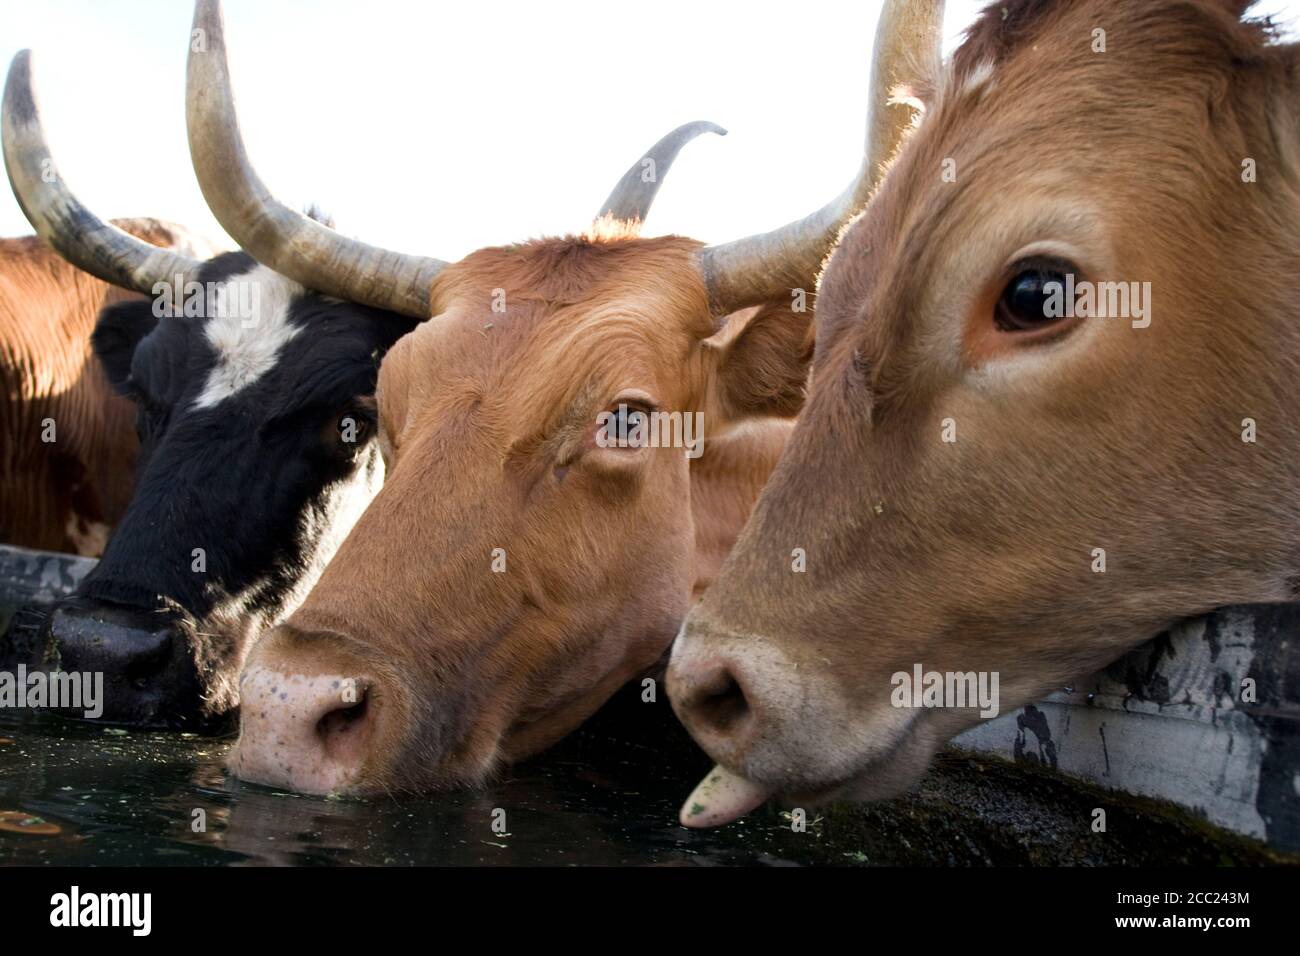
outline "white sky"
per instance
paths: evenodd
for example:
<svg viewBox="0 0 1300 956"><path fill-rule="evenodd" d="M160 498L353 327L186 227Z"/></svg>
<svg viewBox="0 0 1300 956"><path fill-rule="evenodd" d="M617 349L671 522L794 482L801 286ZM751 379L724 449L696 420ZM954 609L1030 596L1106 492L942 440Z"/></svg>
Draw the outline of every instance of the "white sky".
<svg viewBox="0 0 1300 956"><path fill-rule="evenodd" d="M583 229L617 179L659 136L682 122L707 118L731 130L727 138L704 137L687 146L658 196L647 234L674 232L712 242L770 228L813 209L838 192L856 169L865 121L865 78L879 2L871 0L324 0L225 0L227 35L241 120L251 158L272 191L298 209L314 201L336 217L340 231L396 249L454 259L476 248ZM101 216L154 215L221 237L192 176L184 127L183 88L192 6L184 0L0 0L0 63L5 71L18 48L33 48L36 82L55 159L70 186ZM0 236L31 233L6 184L0 185ZM948 0L949 48L984 0ZM1291 31L1300 24L1300 0L1263 0L1255 12L1276 14Z"/></svg>

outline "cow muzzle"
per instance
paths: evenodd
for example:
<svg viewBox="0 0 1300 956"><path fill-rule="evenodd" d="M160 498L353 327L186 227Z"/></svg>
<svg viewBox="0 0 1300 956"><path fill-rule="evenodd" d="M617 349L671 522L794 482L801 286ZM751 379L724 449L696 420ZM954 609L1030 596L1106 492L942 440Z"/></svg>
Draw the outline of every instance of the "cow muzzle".
<svg viewBox="0 0 1300 956"><path fill-rule="evenodd" d="M731 768L745 768L754 752L764 749L764 741L778 731L785 718L780 711L796 673L758 637L746 639L714 627L687 622L674 644L667 675L667 688L675 713L702 748L717 761Z"/></svg>
<svg viewBox="0 0 1300 956"><path fill-rule="evenodd" d="M911 712L878 707L860 707L850 697L828 660L807 656L795 661L773 640L763 635L737 632L704 617L697 609L688 619L674 645L667 675L667 689L675 713L700 746L719 764L683 806L682 822L689 826L710 826L728 822L754 809L772 794L817 804L843 796L875 798L905 786L928 761L929 740L915 735Z"/></svg>
<svg viewBox="0 0 1300 956"><path fill-rule="evenodd" d="M102 677L102 711L96 719L106 723L145 727L221 730L225 721L208 718L202 711L203 690L188 635L173 615L101 602L86 603L74 601L57 606L45 623L45 638L58 657L60 669L69 673Z"/></svg>
<svg viewBox="0 0 1300 956"><path fill-rule="evenodd" d="M240 680L241 732L229 761L229 769L242 780L301 793L318 794L367 791L373 758L385 749L382 742L393 717L394 702L385 681L360 661L340 651L329 635L294 635L330 648L320 656L290 652L279 639L284 632L272 631L252 652Z"/></svg>

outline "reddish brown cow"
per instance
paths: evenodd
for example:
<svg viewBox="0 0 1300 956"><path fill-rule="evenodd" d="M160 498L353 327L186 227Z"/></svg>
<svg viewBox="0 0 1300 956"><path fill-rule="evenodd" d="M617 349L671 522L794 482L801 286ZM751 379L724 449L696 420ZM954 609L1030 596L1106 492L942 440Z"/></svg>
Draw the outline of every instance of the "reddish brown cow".
<svg viewBox="0 0 1300 956"><path fill-rule="evenodd" d="M892 795L916 780L939 745L980 718L978 706L945 693L929 703L903 692L913 672L998 677L1004 712L1103 665L1176 620L1227 604L1295 598L1300 565L1300 47L1274 43L1264 24L1243 21L1240 0L1001 0L982 15L946 69L922 92L926 115L868 208L831 257L820 284L813 386L788 448L720 578L691 616L674 649L668 689L681 719L725 771L716 776L728 796L683 811L692 822L721 822L776 792L804 802ZM790 551L807 549L806 573L791 573Z"/></svg>
<svg viewBox="0 0 1300 956"><path fill-rule="evenodd" d="M248 167L230 106L221 24L204 1L197 21L211 52L190 54L191 110L201 115L193 147L196 169L218 217L245 248L314 287L399 308L425 304L434 316L388 353L376 397L388 469L385 487L349 536L301 609L261 640L248 660L242 684L241 737L231 764L242 777L301 790L358 792L478 784L502 765L546 747L585 719L620 685L655 664L733 540L785 439L786 423L803 399L810 315L792 312L792 288L808 288L838 231L862 204L912 113L876 97L867 152L858 179L830 206L773 233L711 248L681 237L638 238L634 224L604 220L588 235L481 250L454 264L409 260L325 234L273 201ZM598 437L605 412L627 424L631 410L704 417L704 454L692 460L680 447L606 447ZM901 75L903 54L937 15L937 5L890 2L878 33L875 78L882 92ZM747 308L725 329L725 315Z"/></svg>
<svg viewBox="0 0 1300 956"><path fill-rule="evenodd" d="M68 264L42 240L34 236L0 240L0 542L98 557L112 528L130 500L137 447L134 405L114 391L92 353L90 340L99 312L110 304L140 296L108 284ZM115 223L136 237L163 248L193 248L197 241L179 227L151 219L126 219Z"/></svg>

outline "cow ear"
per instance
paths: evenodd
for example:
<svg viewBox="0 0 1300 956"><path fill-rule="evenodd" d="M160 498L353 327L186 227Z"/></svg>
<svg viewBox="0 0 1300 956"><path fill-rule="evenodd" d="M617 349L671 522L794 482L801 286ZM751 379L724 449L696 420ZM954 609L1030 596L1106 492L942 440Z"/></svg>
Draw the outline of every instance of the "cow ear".
<svg viewBox="0 0 1300 956"><path fill-rule="evenodd" d="M809 310L797 311L787 302L746 309L729 317L726 327L705 343L715 350L716 358L711 389L714 407L726 423L756 417L793 417L802 408L814 343L813 313Z"/></svg>
<svg viewBox="0 0 1300 956"><path fill-rule="evenodd" d="M158 322L150 302L133 300L109 306L102 310L91 338L93 350L105 371L112 386L121 392L130 374L132 359L138 344L153 331Z"/></svg>

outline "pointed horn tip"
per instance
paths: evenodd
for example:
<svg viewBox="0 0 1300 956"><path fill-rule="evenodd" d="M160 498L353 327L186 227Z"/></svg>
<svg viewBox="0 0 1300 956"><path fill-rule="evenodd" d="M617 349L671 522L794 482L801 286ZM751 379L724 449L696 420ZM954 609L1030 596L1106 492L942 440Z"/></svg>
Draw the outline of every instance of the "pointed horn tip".
<svg viewBox="0 0 1300 956"><path fill-rule="evenodd" d="M32 49L24 48L16 52L13 57L7 74L6 91L16 83L20 82L30 86Z"/></svg>
<svg viewBox="0 0 1300 956"><path fill-rule="evenodd" d="M31 125L35 120L38 111L32 81L31 59L32 51L28 49L21 49L14 56L7 76L3 94L4 113L7 118L20 125Z"/></svg>
<svg viewBox="0 0 1300 956"><path fill-rule="evenodd" d="M721 136L725 136L729 133L728 129L710 121L695 121L685 124L685 128L695 129L700 133L708 132Z"/></svg>
<svg viewBox="0 0 1300 956"><path fill-rule="evenodd" d="M45 180L43 164L52 162L32 82L31 49L22 49L15 54L6 80L0 118L3 129L3 159L16 202L38 235L69 263L109 284L149 295L157 278L188 270L196 264L192 257L151 244L99 219L78 200L61 177ZM152 274L146 274L145 267L153 263Z"/></svg>
<svg viewBox="0 0 1300 956"><path fill-rule="evenodd" d="M891 132L911 111L881 109L886 92L880 89L880 79L897 60L907 62L905 42L909 24L922 27L922 36L929 35L938 49L942 47L944 0L888 0L879 9L871 58L866 154L857 177L843 193L819 210L777 229L701 249L697 257L710 291L710 306L723 314L785 294L790 270L797 268L810 282L820 270L826 256L842 229L863 207L884 166L877 151L885 143L896 143L899 133ZM900 78L905 82L914 78L908 67Z"/></svg>

